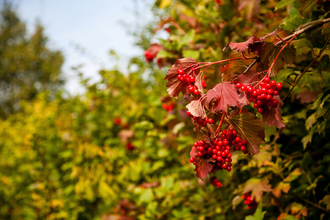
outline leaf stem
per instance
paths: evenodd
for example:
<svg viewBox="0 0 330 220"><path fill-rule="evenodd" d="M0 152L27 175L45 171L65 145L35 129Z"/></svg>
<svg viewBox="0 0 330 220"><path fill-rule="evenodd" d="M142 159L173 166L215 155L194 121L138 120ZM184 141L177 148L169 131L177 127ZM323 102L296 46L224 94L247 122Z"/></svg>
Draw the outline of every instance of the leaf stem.
<svg viewBox="0 0 330 220"><path fill-rule="evenodd" d="M220 133L224 118L227 113L227 111L226 109L222 115L220 122L215 132L215 137L217 137L219 133Z"/></svg>
<svg viewBox="0 0 330 220"><path fill-rule="evenodd" d="M319 53L312 61L299 76L295 81L290 90L285 96L282 100L282 101L291 93L294 88L298 83L299 81L307 71L312 65L321 55L325 49L328 44L329 44L330 38L328 38L328 39L323 47L320 51Z"/></svg>
<svg viewBox="0 0 330 220"><path fill-rule="evenodd" d="M293 39L297 37L297 35L295 35L287 42L286 43L281 49L278 53L277 56L276 56L268 70L267 74L265 75L269 76L272 68L273 68L274 65L280 54L285 48Z"/></svg>
<svg viewBox="0 0 330 220"><path fill-rule="evenodd" d="M193 69L198 69L202 68L206 66L210 66L216 64L227 62L237 60L243 60L250 59L254 59L256 58L251 58L247 57L247 58L240 57L238 58L232 58L224 60L217 61L213 62L210 62L206 64L199 66Z"/></svg>

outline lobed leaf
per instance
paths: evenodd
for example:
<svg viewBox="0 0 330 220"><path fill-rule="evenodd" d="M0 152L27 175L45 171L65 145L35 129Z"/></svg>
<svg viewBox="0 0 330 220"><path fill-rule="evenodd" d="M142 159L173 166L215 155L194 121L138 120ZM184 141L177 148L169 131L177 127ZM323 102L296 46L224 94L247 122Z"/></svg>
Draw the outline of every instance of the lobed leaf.
<svg viewBox="0 0 330 220"><path fill-rule="evenodd" d="M211 172L213 168L213 164L209 163L208 159L205 159L200 157L196 157L196 166L195 170L196 172L196 176L203 180L206 176L207 178L207 174Z"/></svg>
<svg viewBox="0 0 330 220"><path fill-rule="evenodd" d="M232 84L228 82L224 82L218 84L212 89L209 90L206 95L206 99L209 104L214 98L216 101L214 107L213 105L213 110L216 111L221 111L226 110L228 105L234 107L239 105L239 97L235 86Z"/></svg>
<svg viewBox="0 0 330 220"><path fill-rule="evenodd" d="M310 16L314 6L316 5L317 1L318 0L302 0L302 2L299 9L299 13L304 17L306 18L310 18Z"/></svg>
<svg viewBox="0 0 330 220"><path fill-rule="evenodd" d="M205 114L203 110L202 104L200 100L194 100L192 101L186 106L188 110L193 116L200 117L204 117L205 115Z"/></svg>
<svg viewBox="0 0 330 220"><path fill-rule="evenodd" d="M246 183L242 193L245 194L249 192L253 192L251 194L252 198L255 198L257 202L261 201L263 192L268 192L272 191L271 187L268 183L268 180L264 179L250 178Z"/></svg>
<svg viewBox="0 0 330 220"><path fill-rule="evenodd" d="M189 95L189 92L187 86L183 85L181 81L177 78L178 73L177 71L179 68L184 69L186 73L191 73L196 79L201 76L199 69L194 69L192 68L198 65L198 63L195 59L191 58L187 57L189 58L183 58L176 61L169 70L167 74L166 75L165 79L169 79L168 80L166 84L166 87L168 87L167 91L169 95L169 96L177 98L180 92L185 96ZM200 90L201 84L199 88Z"/></svg>

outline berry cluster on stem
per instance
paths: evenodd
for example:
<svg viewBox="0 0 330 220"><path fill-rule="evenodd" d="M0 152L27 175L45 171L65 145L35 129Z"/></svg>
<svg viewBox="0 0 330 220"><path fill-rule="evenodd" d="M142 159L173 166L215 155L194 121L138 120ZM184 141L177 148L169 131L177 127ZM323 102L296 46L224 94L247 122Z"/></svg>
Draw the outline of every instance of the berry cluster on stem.
<svg viewBox="0 0 330 220"><path fill-rule="evenodd" d="M195 77L193 75L187 74L186 74L184 70L179 68L177 71L178 73L177 78L181 81L183 85L187 85L188 87L188 91L195 96L197 96L199 95L199 91L197 87L197 86L193 85L195 84Z"/></svg>
<svg viewBox="0 0 330 220"><path fill-rule="evenodd" d="M213 120L214 119L210 118L205 117L205 118L193 116L188 110L186 113L186 114L193 119L194 119L194 121L202 127L205 127L207 123L212 124L213 124Z"/></svg>
<svg viewBox="0 0 330 220"><path fill-rule="evenodd" d="M245 153L247 153L246 145L247 141L242 139L238 136L236 131L231 129L227 130L224 129L219 137L213 140L211 144L206 143L204 139L194 143L194 148L195 146L198 152L197 155L198 157L207 159L211 158L214 160L213 165L213 171L220 170L227 170L229 173L232 169L232 153L229 152L233 149L241 150ZM196 161L195 157L190 158L190 162L196 165Z"/></svg>
<svg viewBox="0 0 330 220"><path fill-rule="evenodd" d="M249 101L254 103L254 108L257 108L258 113L262 113L265 109L270 107L275 108L279 107L278 106L278 101L274 96L278 95L282 88L282 83L278 82L278 83L274 80L270 80L270 78L269 77L265 77L263 81L258 85L253 87L254 86L248 85L243 85L240 83L236 83L236 88L240 89L241 92L245 92L249 100Z"/></svg>

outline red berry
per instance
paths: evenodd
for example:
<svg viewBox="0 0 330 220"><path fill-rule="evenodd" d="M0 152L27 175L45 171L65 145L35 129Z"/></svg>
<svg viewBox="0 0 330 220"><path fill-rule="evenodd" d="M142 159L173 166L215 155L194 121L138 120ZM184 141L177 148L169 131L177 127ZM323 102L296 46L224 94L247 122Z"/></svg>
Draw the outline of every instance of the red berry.
<svg viewBox="0 0 330 220"><path fill-rule="evenodd" d="M242 84L241 83L237 83L236 86L236 88L241 88L242 86Z"/></svg>
<svg viewBox="0 0 330 220"><path fill-rule="evenodd" d="M280 91L281 90L283 85L282 86L282 82L281 84L280 82L276 84L277 90Z"/></svg>
<svg viewBox="0 0 330 220"><path fill-rule="evenodd" d="M276 85L276 81L274 80L273 80L270 82L271 86L275 86Z"/></svg>
<svg viewBox="0 0 330 220"><path fill-rule="evenodd" d="M195 157L191 157L189 161L192 163L195 161Z"/></svg>
<svg viewBox="0 0 330 220"><path fill-rule="evenodd" d="M246 87L245 86L241 86L241 91L245 91L246 89Z"/></svg>
<svg viewBox="0 0 330 220"><path fill-rule="evenodd" d="M267 83L271 80L270 79L269 77L265 77L264 80L265 83Z"/></svg>
<svg viewBox="0 0 330 220"><path fill-rule="evenodd" d="M257 112L258 110L258 113L262 113L263 111L263 109L262 108L258 108Z"/></svg>
<svg viewBox="0 0 330 220"><path fill-rule="evenodd" d="M264 82L260 82L260 86L261 88L265 88L266 87L266 83Z"/></svg>
<svg viewBox="0 0 330 220"><path fill-rule="evenodd" d="M179 68L177 71L179 75L183 75L185 73L183 69Z"/></svg>
<svg viewBox="0 0 330 220"><path fill-rule="evenodd" d="M223 169L226 169L227 168L227 164L225 163L223 163L222 166Z"/></svg>
<svg viewBox="0 0 330 220"><path fill-rule="evenodd" d="M199 93L199 91L195 89L193 92L194 95L198 95Z"/></svg>
<svg viewBox="0 0 330 220"><path fill-rule="evenodd" d="M274 91L273 94L274 95L278 95L280 93L278 91Z"/></svg>
<svg viewBox="0 0 330 220"><path fill-rule="evenodd" d="M202 81L202 87L205 88L207 87L207 85L205 81Z"/></svg>
<svg viewBox="0 0 330 220"><path fill-rule="evenodd" d="M236 137L235 139L235 143L236 141L237 143L241 141L241 138L240 137Z"/></svg>
<svg viewBox="0 0 330 220"><path fill-rule="evenodd" d="M213 119L211 118L209 118L208 121L209 124L213 124Z"/></svg>
<svg viewBox="0 0 330 220"><path fill-rule="evenodd" d="M245 151L246 149L246 145L245 147L244 145L240 147L241 152L242 151Z"/></svg>

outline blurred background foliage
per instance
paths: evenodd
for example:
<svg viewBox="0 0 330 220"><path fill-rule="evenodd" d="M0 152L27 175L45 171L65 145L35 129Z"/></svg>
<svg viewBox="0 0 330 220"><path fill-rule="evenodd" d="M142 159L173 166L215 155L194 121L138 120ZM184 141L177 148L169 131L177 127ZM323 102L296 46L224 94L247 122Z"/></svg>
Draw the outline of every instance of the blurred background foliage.
<svg viewBox="0 0 330 220"><path fill-rule="evenodd" d="M330 103L329 60L330 49L328 45L322 57L312 66L309 78L302 82L285 101L283 114L287 127L279 130L273 127L266 129L266 142L261 148L261 152L253 157L233 152L233 170L229 172L216 172L216 177L223 183L223 188L215 188L208 180L202 181L195 177L194 166L189 163L189 153L194 142L203 138L194 132L192 123L186 115L186 100L167 98L164 78L169 66L178 58L190 56L201 61L214 61L227 58L231 52L221 50L229 41L238 42L244 41L255 33L269 33L279 26L290 34L300 25L318 19L327 17L328 1L324 2L323 8L312 7L309 12L301 11L301 6L305 1L260 1L254 0L226 1L213 1L157 0L154 5L155 21L136 34L138 45L151 52L157 51L148 63L143 56L132 58L127 74L123 74L116 69L99 71L102 81L92 84L82 78L81 83L86 89L86 94L73 96L59 89L62 84L61 66L64 58L59 51L53 51L47 48L47 37L43 34L41 25L37 24L36 32L31 36L27 36L24 24L11 7L3 7L1 15L0 33L1 45L0 56L1 88L0 153L0 219L102 219L106 220L161 219L311 219L328 219L330 207L329 177L330 173L329 114ZM277 77L290 83L315 57L314 53L320 51L329 35L328 25L323 25L299 37L295 62L283 70ZM207 89L221 81L219 66L205 71ZM240 196L249 191L259 204L257 209L248 209ZM153 39L155 32L169 31L168 39ZM289 91L290 84L284 83L281 98ZM150 49L150 42L158 42L157 46Z"/></svg>

